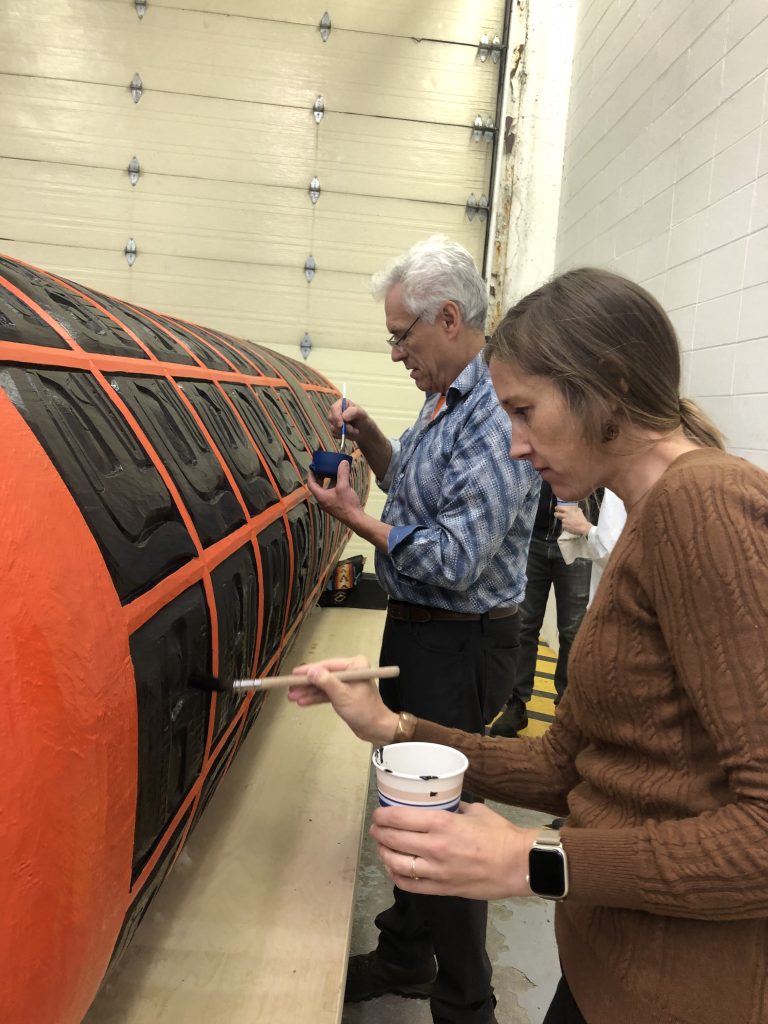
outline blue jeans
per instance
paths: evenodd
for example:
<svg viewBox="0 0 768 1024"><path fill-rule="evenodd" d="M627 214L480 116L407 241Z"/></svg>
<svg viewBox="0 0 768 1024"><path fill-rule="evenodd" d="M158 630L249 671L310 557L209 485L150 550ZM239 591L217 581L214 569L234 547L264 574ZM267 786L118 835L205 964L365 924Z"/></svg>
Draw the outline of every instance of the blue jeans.
<svg viewBox="0 0 768 1024"><path fill-rule="evenodd" d="M514 694L527 703L530 699L533 688L539 637L545 614L550 589L554 586L557 614L559 652L555 676L555 685L558 701L567 687L567 664L571 645L587 607L592 563L586 559L578 559L569 566L565 563L557 543L531 538L526 571L527 581L525 597L519 611L520 621L520 642Z"/></svg>

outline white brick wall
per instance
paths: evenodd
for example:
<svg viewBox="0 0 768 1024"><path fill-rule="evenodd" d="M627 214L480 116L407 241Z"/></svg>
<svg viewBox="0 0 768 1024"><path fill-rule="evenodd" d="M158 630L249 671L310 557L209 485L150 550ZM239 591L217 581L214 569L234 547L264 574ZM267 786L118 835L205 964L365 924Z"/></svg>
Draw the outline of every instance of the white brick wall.
<svg viewBox="0 0 768 1024"><path fill-rule="evenodd" d="M605 266L641 282L666 306L678 331L684 355L683 392L699 400L727 434L730 448L768 469L768 2L759 0L582 0L578 17L557 248L558 269L585 264Z"/></svg>

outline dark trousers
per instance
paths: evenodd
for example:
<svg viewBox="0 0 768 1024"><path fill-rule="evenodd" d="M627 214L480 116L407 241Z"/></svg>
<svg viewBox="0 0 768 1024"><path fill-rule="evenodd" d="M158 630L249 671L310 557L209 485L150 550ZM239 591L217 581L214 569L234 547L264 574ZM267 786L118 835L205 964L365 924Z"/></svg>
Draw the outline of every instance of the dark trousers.
<svg viewBox="0 0 768 1024"><path fill-rule="evenodd" d="M564 976L562 976L556 990L555 995L544 1019L543 1024L588 1024L579 1009Z"/></svg>
<svg viewBox="0 0 768 1024"><path fill-rule="evenodd" d="M520 608L520 643L515 692L525 703L530 699L533 688L539 637L545 614L550 588L554 587L556 604L559 651L555 675L555 686L559 701L565 691L567 684L567 664L571 645L587 607L592 563L585 559L578 559L570 565L566 565L556 541L551 543L532 538L530 545L526 570L527 578L525 598Z"/></svg>
<svg viewBox="0 0 768 1024"><path fill-rule="evenodd" d="M518 615L496 620L466 621L399 622L387 617L380 659L382 665L399 664L402 673L394 680L381 680L380 691L385 704L394 711L404 710L437 723L483 734L486 722L497 712L509 692L514 675L518 635ZM436 955L438 971L431 1001L434 1024L486 1024L491 1020L495 1001L491 984L491 965L485 949L487 902L453 897L439 897L410 894L394 888L395 904L377 916L375 923L380 930L378 951L383 960L405 966Z"/></svg>

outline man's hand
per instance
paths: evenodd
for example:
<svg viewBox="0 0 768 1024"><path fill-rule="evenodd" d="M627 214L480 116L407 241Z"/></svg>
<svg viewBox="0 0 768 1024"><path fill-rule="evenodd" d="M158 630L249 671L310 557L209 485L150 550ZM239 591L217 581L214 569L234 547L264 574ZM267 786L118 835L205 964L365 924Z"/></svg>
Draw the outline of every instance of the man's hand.
<svg viewBox="0 0 768 1024"><path fill-rule="evenodd" d="M373 424L367 412L360 406L347 400L342 415L342 398L333 404L328 413L328 420L335 438L341 438L341 431L342 417L346 427L346 436L351 440L359 444L362 436L369 432Z"/></svg>
<svg viewBox="0 0 768 1024"><path fill-rule="evenodd" d="M320 507L326 512L349 527L359 536L373 544L380 552L386 553L388 549L387 541L392 527L379 521L365 512L356 493L350 484L351 466L346 462L342 462L339 467L335 485L324 487L314 474L310 471L307 483L308 488Z"/></svg>
<svg viewBox="0 0 768 1024"><path fill-rule="evenodd" d="M344 461L339 464L335 485L332 480L328 482L330 486L325 486L310 470L307 485L311 493L321 508L329 514L354 530L356 524L364 513L358 496L350 483L350 476L351 468L348 462Z"/></svg>
<svg viewBox="0 0 768 1024"><path fill-rule="evenodd" d="M346 427L346 435L349 440L357 443L377 479L384 479L392 454L392 450L389 440L382 432L375 422L363 408L348 400L342 416ZM342 400L338 399L328 412L328 420L335 437L341 438L342 408Z"/></svg>

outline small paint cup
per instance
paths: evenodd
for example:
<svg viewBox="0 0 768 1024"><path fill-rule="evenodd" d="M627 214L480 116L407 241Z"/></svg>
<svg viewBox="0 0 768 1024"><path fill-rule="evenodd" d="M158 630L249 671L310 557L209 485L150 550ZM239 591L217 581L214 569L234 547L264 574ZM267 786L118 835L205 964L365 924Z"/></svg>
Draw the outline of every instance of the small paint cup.
<svg viewBox="0 0 768 1024"><path fill-rule="evenodd" d="M448 746L423 742L405 742L379 747L373 752L372 760L376 773L380 806L391 806L437 809L457 811L460 801L464 774L468 766L468 760L464 754Z"/></svg>
<svg viewBox="0 0 768 1024"><path fill-rule="evenodd" d="M322 481L328 479L335 481L340 464L345 461L349 463L351 468L352 460L352 456L340 452L321 450L317 450L313 452L310 468L318 480Z"/></svg>

